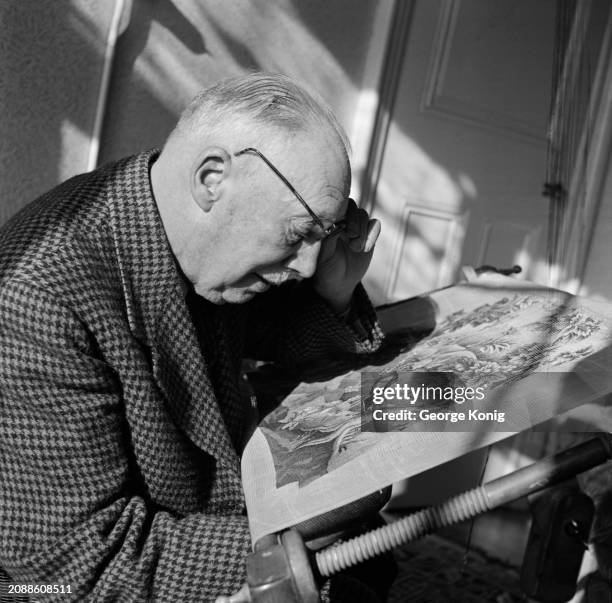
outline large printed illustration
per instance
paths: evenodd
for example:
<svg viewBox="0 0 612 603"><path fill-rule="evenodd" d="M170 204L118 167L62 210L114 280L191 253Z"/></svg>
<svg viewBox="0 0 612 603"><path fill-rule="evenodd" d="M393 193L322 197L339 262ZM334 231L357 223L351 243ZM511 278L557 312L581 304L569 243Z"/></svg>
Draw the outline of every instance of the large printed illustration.
<svg viewBox="0 0 612 603"><path fill-rule="evenodd" d="M265 418L260 427L268 442L274 461L277 487L296 482L302 487L351 460L375 444L383 435L362 430L362 411L370 402L361 392L361 373L375 373L380 384L402 372L447 373L464 386L492 388L520 380L537 371L568 370L594 351L593 340L607 334L607 321L569 296L557 295L544 290L540 293L530 292L507 292L500 296L489 295L486 302L471 308L461 308L442 318L430 335L418 341L410 331L390 338L386 348L367 360L368 364L352 370L343 365L327 366L320 376L312 375L289 393L275 410ZM419 429L413 421L406 429Z"/></svg>

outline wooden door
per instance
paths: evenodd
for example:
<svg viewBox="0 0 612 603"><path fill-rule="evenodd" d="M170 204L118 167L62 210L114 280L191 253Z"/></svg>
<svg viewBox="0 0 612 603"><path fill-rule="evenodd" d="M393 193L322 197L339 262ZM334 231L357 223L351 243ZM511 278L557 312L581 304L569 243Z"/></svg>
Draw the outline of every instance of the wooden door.
<svg viewBox="0 0 612 603"><path fill-rule="evenodd" d="M546 140L552 73L556 0L414 0L399 68L388 128L382 144L376 184L369 205L384 227L365 283L376 304L395 301L455 282L463 265L523 266L522 277L542 282L547 281L546 256L547 201L541 194L546 172Z"/></svg>

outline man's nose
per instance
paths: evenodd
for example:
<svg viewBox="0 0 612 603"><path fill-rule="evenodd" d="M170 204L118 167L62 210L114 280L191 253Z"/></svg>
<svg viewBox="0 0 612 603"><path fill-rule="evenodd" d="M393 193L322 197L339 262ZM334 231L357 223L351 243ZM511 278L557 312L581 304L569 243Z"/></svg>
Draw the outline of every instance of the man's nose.
<svg viewBox="0 0 612 603"><path fill-rule="evenodd" d="M321 241L311 242L302 241L294 255L289 260L286 265L291 269L298 273L303 278L309 278L313 276L316 270L318 258L321 247Z"/></svg>

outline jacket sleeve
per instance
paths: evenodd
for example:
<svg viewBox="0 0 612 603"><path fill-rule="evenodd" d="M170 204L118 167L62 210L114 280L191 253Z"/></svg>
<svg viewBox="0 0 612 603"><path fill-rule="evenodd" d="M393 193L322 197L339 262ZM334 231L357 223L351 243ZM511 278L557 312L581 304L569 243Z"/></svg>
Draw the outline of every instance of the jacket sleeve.
<svg viewBox="0 0 612 603"><path fill-rule="evenodd" d="M213 600L217 595L233 593L244 580L244 557L251 550L246 517L229 513L223 516L197 513L180 516L154 506L137 483L137 470L130 455L129 436L122 410L121 388L115 372L91 351L91 336L71 310L54 301L47 292L15 285L0 290L0 499L0 563L17 583L64 585L64 594L40 596L42 600L147 601Z"/></svg>
<svg viewBox="0 0 612 603"><path fill-rule="evenodd" d="M362 285L358 285L353 295L350 313L345 317L337 317L327 304L312 288L310 281L306 280L301 282L290 282L257 297L250 305L249 323L246 355L254 359L278 361L287 366L299 366L320 358L336 354L349 355L375 352L382 344L383 334L377 321L376 314Z"/></svg>

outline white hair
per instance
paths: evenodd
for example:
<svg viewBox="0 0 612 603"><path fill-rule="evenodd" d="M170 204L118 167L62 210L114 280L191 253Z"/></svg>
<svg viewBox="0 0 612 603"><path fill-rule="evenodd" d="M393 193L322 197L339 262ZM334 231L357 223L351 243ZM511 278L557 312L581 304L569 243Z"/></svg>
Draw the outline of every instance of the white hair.
<svg viewBox="0 0 612 603"><path fill-rule="evenodd" d="M278 74L269 74L261 72L225 79L202 91L191 101L182 114L176 128L176 132L210 131L236 124L236 118L242 115L265 127L272 127L292 133L306 131L314 126L333 132L342 144L347 155L350 147L347 135L330 108L319 96L308 92L288 77Z"/></svg>

